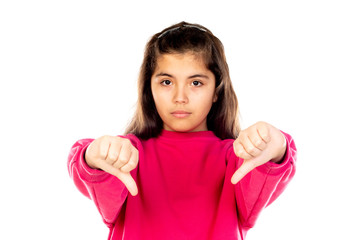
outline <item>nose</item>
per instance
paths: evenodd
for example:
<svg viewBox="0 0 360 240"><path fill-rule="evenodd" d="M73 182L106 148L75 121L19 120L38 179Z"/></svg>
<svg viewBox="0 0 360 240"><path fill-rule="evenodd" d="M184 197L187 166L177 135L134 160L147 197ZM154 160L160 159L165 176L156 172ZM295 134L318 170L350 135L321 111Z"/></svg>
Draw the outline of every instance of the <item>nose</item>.
<svg viewBox="0 0 360 240"><path fill-rule="evenodd" d="M180 104L188 103L188 97L187 95L186 88L181 86L179 86L175 88L174 98L174 102L177 103L182 103Z"/></svg>

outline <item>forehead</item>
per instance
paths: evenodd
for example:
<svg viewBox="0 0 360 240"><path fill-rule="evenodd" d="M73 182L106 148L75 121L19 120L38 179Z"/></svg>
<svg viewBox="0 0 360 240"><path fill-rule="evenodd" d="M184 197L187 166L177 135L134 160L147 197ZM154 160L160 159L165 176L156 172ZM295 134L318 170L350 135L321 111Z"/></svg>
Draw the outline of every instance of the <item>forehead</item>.
<svg viewBox="0 0 360 240"><path fill-rule="evenodd" d="M185 53L178 53L166 54L162 54L157 57L155 72L158 70L163 70L167 69L171 70L180 69L185 70L185 69L189 70L200 71L209 71L204 61L202 54L198 53L187 52Z"/></svg>

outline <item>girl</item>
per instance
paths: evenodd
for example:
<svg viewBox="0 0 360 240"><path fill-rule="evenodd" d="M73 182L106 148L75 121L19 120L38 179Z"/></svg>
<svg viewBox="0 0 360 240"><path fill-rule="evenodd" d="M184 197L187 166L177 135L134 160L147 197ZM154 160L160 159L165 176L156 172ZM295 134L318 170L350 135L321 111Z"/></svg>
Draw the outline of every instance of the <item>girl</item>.
<svg viewBox="0 0 360 240"><path fill-rule="evenodd" d="M265 122L259 122L240 132L237 99L232 86L222 44L209 30L200 25L181 22L155 34L147 44L138 84L138 103L136 112L124 136L104 136L97 139L84 139L75 143L71 150L68 161L69 172L79 190L86 196L93 200L110 231L108 239L227 239L245 239L246 232L253 226L261 210L276 199L293 176L295 171L296 148L291 137Z"/></svg>

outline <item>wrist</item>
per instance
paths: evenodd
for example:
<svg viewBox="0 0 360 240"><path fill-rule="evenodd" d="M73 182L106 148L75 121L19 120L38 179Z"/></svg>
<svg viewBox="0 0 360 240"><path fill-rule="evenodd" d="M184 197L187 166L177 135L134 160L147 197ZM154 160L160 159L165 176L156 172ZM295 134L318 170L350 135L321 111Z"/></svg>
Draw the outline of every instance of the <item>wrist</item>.
<svg viewBox="0 0 360 240"><path fill-rule="evenodd" d="M87 155L87 151L89 147L90 146L88 146L85 151L83 156L84 160L84 161L88 167L90 167L92 169L100 170L100 169L96 167L87 160L89 157Z"/></svg>
<svg viewBox="0 0 360 240"><path fill-rule="evenodd" d="M278 164L282 162L284 158L286 153L287 145L286 140L284 135L282 133L283 139L283 143L281 149L279 150L277 155L275 155L277 156L273 158L269 161L275 162L273 163L278 163Z"/></svg>
<svg viewBox="0 0 360 240"><path fill-rule="evenodd" d="M278 156L270 160L272 162L279 164L283 161L286 151L286 147L285 147Z"/></svg>

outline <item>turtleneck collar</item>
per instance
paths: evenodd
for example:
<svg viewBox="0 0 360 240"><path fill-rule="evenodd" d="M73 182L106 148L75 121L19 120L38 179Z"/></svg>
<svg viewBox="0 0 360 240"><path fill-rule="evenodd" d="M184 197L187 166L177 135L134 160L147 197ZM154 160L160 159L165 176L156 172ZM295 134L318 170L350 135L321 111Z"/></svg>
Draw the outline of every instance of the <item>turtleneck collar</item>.
<svg viewBox="0 0 360 240"><path fill-rule="evenodd" d="M164 128L159 136L161 138L174 139L178 140L183 139L187 140L185 139L202 138L209 138L216 137L214 133L211 131L206 131L188 132L179 132L164 130Z"/></svg>

